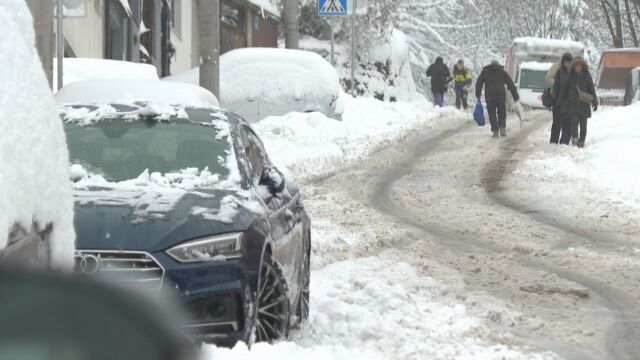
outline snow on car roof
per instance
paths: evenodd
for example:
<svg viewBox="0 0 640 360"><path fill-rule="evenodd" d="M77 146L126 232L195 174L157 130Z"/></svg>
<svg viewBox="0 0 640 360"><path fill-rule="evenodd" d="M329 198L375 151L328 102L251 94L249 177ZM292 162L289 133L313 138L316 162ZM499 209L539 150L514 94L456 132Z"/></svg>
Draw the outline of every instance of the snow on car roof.
<svg viewBox="0 0 640 360"><path fill-rule="evenodd" d="M541 62L524 62L519 65L521 69L524 69L538 71L548 71L553 65L553 63Z"/></svg>
<svg viewBox="0 0 640 360"><path fill-rule="evenodd" d="M153 65L132 62L104 59L82 58L65 58L63 62L63 72L64 70L63 81L65 86L72 83L85 80L112 79L151 80L158 80L157 70ZM54 58L54 83L56 83L57 75L57 62Z"/></svg>
<svg viewBox="0 0 640 360"><path fill-rule="evenodd" d="M166 82L151 80L119 80L108 79L104 80L89 80L73 83L60 89L54 97L59 105L68 104L130 104L136 102L149 102L174 105L181 105L197 107L219 107L218 101L214 95L206 89L189 84Z"/></svg>
<svg viewBox="0 0 640 360"><path fill-rule="evenodd" d="M575 41L567 40L550 39L546 39L530 37L521 37L513 40L514 43L525 43L529 46L554 47L552 48L582 49L586 46L583 43Z"/></svg>
<svg viewBox="0 0 640 360"><path fill-rule="evenodd" d="M339 78L337 72L333 66L322 57L314 52L299 50L268 48L245 48L231 51L222 55L220 59L221 71L221 103L226 104L260 98L274 104L284 101L289 101L290 94L300 98L309 98L316 97L320 94L330 94L338 96L340 91ZM198 84L199 78L199 69L195 68L183 73L162 79L171 82L183 82L193 84Z"/></svg>
<svg viewBox="0 0 640 360"><path fill-rule="evenodd" d="M619 48L617 49L611 49L605 50L604 49L603 54L610 53L635 53L640 52L640 48Z"/></svg>

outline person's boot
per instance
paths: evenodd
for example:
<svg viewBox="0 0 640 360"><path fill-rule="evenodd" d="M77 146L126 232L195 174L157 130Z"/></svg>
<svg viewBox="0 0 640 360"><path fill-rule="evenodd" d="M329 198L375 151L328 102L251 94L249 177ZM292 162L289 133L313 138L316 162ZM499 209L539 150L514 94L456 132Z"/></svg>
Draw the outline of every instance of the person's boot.
<svg viewBox="0 0 640 360"><path fill-rule="evenodd" d="M492 134L492 138L498 138L499 136L498 130L492 130L493 136Z"/></svg>
<svg viewBox="0 0 640 360"><path fill-rule="evenodd" d="M571 139L571 143L573 146L577 146L578 142L578 138L576 137L572 137Z"/></svg>
<svg viewBox="0 0 640 360"><path fill-rule="evenodd" d="M500 128L500 135L501 137L505 137L507 136L506 132L506 128L502 127L504 128Z"/></svg>
<svg viewBox="0 0 640 360"><path fill-rule="evenodd" d="M583 141L578 141L577 143L577 147L580 148L584 148L585 142Z"/></svg>

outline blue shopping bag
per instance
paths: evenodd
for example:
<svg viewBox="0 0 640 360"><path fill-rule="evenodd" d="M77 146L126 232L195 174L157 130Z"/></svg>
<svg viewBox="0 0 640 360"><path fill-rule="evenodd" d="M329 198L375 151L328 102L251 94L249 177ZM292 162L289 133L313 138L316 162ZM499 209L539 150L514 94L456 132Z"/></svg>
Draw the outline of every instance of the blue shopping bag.
<svg viewBox="0 0 640 360"><path fill-rule="evenodd" d="M475 107L474 114L473 112L474 119L478 126L484 126L485 124L484 110L481 102L479 101L478 101Z"/></svg>

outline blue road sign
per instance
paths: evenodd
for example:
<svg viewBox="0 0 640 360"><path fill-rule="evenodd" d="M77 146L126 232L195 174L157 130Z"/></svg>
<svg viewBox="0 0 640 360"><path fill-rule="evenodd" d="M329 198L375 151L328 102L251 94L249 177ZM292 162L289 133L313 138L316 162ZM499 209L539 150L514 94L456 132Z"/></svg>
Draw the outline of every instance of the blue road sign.
<svg viewBox="0 0 640 360"><path fill-rule="evenodd" d="M318 0L318 16L347 16L347 0Z"/></svg>

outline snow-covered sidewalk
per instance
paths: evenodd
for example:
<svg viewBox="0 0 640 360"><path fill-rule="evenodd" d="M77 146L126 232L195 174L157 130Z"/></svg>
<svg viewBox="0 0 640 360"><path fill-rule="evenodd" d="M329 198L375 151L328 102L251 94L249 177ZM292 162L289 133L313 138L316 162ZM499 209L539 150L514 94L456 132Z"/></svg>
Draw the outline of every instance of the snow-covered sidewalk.
<svg viewBox="0 0 640 360"><path fill-rule="evenodd" d="M640 176L640 162L638 158L640 151L640 103L627 107L607 108L595 113L593 118L589 120L586 147L582 149L548 144L548 126L537 132L532 137L532 148L537 149L525 161L521 162L509 180L509 184L517 191L529 197L530 202L556 211L570 217L588 220L587 224L605 229L612 227L620 228L622 232L630 234L640 232L640 187L638 183Z"/></svg>

